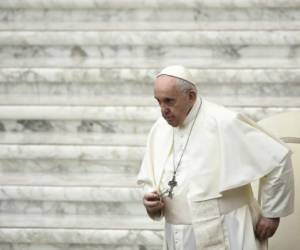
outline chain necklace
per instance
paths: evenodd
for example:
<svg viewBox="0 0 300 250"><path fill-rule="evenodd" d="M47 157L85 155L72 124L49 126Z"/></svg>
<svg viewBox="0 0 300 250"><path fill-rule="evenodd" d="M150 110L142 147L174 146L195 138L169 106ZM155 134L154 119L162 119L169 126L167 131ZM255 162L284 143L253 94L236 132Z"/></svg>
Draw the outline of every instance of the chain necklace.
<svg viewBox="0 0 300 250"><path fill-rule="evenodd" d="M172 199L173 197L173 190L176 185L177 187L176 174L178 169L180 165L184 154L188 144L193 128L199 112L202 105L202 99L199 100L201 101L191 127L189 131L189 133L183 149L178 162L176 167L175 164L175 132L173 127L173 141L172 139L173 147L173 174L172 178L168 183L169 188L164 192L161 195L161 196L167 193L169 194L167 196Z"/></svg>

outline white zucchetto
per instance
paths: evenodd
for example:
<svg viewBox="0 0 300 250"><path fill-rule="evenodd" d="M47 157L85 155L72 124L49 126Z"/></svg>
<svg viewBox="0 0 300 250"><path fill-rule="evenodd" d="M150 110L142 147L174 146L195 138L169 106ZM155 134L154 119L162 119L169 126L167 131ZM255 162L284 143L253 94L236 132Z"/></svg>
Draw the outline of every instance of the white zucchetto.
<svg viewBox="0 0 300 250"><path fill-rule="evenodd" d="M158 77L162 75L166 75L182 79L189 82L194 85L196 85L196 83L191 74L186 68L180 65L171 65L173 66L169 66L161 70L161 72L155 77Z"/></svg>

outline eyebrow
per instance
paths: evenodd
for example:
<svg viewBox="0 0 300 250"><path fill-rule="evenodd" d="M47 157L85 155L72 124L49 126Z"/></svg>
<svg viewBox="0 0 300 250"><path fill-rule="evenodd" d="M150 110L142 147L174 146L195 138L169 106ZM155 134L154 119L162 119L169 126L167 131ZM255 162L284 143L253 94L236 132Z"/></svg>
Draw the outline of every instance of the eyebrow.
<svg viewBox="0 0 300 250"><path fill-rule="evenodd" d="M175 98L171 97L163 97L160 99L165 100L175 100ZM159 98L155 96L153 97L157 100L159 100Z"/></svg>

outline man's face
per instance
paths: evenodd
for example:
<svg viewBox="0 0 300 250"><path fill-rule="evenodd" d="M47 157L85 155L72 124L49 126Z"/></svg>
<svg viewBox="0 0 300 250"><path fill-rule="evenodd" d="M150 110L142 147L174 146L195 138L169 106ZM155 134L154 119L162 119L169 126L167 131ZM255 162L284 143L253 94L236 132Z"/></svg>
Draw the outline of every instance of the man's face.
<svg viewBox="0 0 300 250"><path fill-rule="evenodd" d="M177 86L176 82L176 78L164 75L158 77L155 81L154 86L154 96L160 105L161 111L163 117L170 125L174 127L181 126L193 105L195 100L195 94L190 92L186 93Z"/></svg>

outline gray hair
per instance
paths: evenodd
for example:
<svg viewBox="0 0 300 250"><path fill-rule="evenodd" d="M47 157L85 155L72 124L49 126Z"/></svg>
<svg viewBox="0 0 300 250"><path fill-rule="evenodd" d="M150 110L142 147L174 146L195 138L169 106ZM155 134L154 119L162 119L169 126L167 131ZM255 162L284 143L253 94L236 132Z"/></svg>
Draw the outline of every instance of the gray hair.
<svg viewBox="0 0 300 250"><path fill-rule="evenodd" d="M193 84L188 81L185 80L180 78L176 78L176 83L179 88L186 93L191 90L193 90L196 94L197 92L197 87Z"/></svg>

